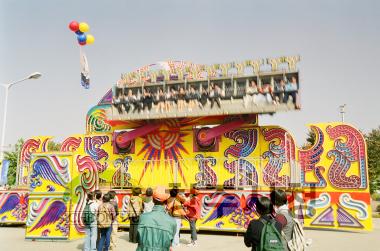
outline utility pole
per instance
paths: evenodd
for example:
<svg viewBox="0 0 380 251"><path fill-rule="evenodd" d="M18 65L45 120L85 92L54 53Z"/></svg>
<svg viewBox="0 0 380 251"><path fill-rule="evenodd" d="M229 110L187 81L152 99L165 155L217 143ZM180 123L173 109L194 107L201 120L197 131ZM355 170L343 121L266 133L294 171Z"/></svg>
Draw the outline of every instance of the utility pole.
<svg viewBox="0 0 380 251"><path fill-rule="evenodd" d="M340 105L339 107L340 109L341 119L342 125L344 123L345 117L345 112L346 114L345 110L346 104L342 104L344 105Z"/></svg>

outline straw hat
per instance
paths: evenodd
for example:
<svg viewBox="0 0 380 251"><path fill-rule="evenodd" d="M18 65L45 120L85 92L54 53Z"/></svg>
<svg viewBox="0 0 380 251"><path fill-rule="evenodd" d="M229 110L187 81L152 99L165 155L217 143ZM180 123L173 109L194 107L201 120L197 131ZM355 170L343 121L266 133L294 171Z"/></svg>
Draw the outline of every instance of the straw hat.
<svg viewBox="0 0 380 251"><path fill-rule="evenodd" d="M153 199L157 200L158 201L163 202L167 200L170 196L170 195L166 193L166 190L164 186L157 186L154 191L153 194Z"/></svg>

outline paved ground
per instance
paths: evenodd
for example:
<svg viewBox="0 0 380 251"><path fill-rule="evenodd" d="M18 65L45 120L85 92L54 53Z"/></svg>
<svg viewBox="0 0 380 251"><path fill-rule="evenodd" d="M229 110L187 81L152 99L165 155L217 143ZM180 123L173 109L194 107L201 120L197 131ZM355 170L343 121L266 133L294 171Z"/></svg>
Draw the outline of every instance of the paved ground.
<svg viewBox="0 0 380 251"><path fill-rule="evenodd" d="M312 246L307 250L318 251L328 250L331 251L349 251L353 250L368 251L379 251L378 241L380 234L380 219L374 219L374 231L367 233L341 232L333 231L310 230L306 230L307 237L313 239ZM23 240L25 231L23 227L0 227L0 251L14 250L41 251L73 251L82 249L82 240L71 241L67 242L57 241L48 241L40 242ZM242 236L233 235L211 234L199 234L199 246L195 248L189 248L185 246L190 237L189 234L181 234L181 247L177 248L178 251L185 250L196 250L239 251L250 250L244 246ZM119 232L118 245L117 250L124 251L135 250L136 246L128 242L128 232Z"/></svg>

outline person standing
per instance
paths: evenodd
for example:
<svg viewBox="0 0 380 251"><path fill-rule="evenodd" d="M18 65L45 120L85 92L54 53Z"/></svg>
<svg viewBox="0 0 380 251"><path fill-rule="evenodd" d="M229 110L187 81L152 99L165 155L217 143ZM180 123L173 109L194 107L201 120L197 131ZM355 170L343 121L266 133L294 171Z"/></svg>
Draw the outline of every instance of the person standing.
<svg viewBox="0 0 380 251"><path fill-rule="evenodd" d="M83 222L85 225L85 233L86 235L84 245L84 251L96 251L97 237L97 222L96 217L99 205L98 204L95 200L93 191L87 194L87 203L84 210L82 218L83 218Z"/></svg>
<svg viewBox="0 0 380 251"><path fill-rule="evenodd" d="M102 203L102 194L101 190L96 190L94 191L95 199L96 202L98 206L99 209L99 207ZM100 230L98 226L97 227L97 235L96 246L98 246L100 238Z"/></svg>
<svg viewBox="0 0 380 251"><path fill-rule="evenodd" d="M109 192L110 198L110 202L114 207L115 212L116 216L113 222L112 223L112 231L110 241L110 250L116 250L116 244L118 227L118 223L117 218L119 213L118 208L118 204L116 194L116 192L112 190L110 191Z"/></svg>
<svg viewBox="0 0 380 251"><path fill-rule="evenodd" d="M114 207L110 202L110 195L106 193L103 197L103 202L99 207L97 217L98 226L100 230L100 239L97 248L98 251L107 251L109 250L110 242L110 238L112 230L112 222L116 219L116 215Z"/></svg>
<svg viewBox="0 0 380 251"><path fill-rule="evenodd" d="M247 247L252 247L251 251L263 250L284 251L284 245L283 240L281 234L281 224L272 217L271 213L272 205L270 199L266 197L259 197L255 203L257 212L261 217L257 220L253 220L250 222L244 237L244 242Z"/></svg>
<svg viewBox="0 0 380 251"><path fill-rule="evenodd" d="M192 247L197 245L197 236L196 221L201 218L200 217L201 203L199 197L198 199L199 191L195 187L194 188L190 190L190 200L184 202L184 207L185 205L187 209L187 213L186 216L189 222L191 234L191 241L188 245L188 246Z"/></svg>
<svg viewBox="0 0 380 251"><path fill-rule="evenodd" d="M154 206L153 199L153 189L149 187L149 188L146 189L145 196L143 199L143 213L151 212Z"/></svg>
<svg viewBox="0 0 380 251"><path fill-rule="evenodd" d="M138 227L138 246L136 251L169 251L176 231L176 224L175 220L166 213L164 208L165 203L170 196L165 192L165 188L161 186L158 186L153 193L153 200L154 206L151 212L145 213L141 215L140 220Z"/></svg>
<svg viewBox="0 0 380 251"><path fill-rule="evenodd" d="M167 202L167 210L170 216L172 216L176 222L177 226L175 235L173 241L172 246L177 248L180 244L180 239L179 237L182 219L186 214L186 213L182 203L186 201L183 197L179 196L178 195L178 188L174 188L170 190L170 197Z"/></svg>
<svg viewBox="0 0 380 251"><path fill-rule="evenodd" d="M137 187L136 187L132 189L132 195L129 202L128 207L128 214L130 222L129 233L129 241L133 243L137 243L137 229L139 221L139 218L143 210L143 204L142 199L140 196L141 192L141 188Z"/></svg>

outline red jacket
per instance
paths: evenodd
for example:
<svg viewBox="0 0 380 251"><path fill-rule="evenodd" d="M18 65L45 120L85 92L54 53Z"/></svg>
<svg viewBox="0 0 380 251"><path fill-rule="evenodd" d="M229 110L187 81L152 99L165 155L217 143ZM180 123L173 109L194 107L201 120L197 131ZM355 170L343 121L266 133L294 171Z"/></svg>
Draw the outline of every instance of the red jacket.
<svg viewBox="0 0 380 251"><path fill-rule="evenodd" d="M197 196L193 196L190 200L183 203L186 207L187 208L187 212L186 216L190 219L200 219L201 215L200 213L201 211L201 204L200 200Z"/></svg>

